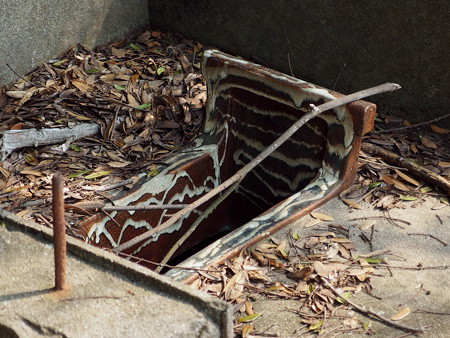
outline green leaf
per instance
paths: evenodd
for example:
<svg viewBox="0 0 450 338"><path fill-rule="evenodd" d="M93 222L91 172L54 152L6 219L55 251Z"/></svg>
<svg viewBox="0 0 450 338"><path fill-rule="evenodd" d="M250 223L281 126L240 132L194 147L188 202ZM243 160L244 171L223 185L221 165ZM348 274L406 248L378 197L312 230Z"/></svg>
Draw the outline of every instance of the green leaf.
<svg viewBox="0 0 450 338"><path fill-rule="evenodd" d="M130 43L130 47L134 50L139 51L141 50L141 47L138 45L134 43Z"/></svg>
<svg viewBox="0 0 450 338"><path fill-rule="evenodd" d="M5 223L2 219L0 222L0 226L5 227L6 227L6 221Z"/></svg>
<svg viewBox="0 0 450 338"><path fill-rule="evenodd" d="M310 295L314 292L315 289L315 285L312 283L311 283L308 285L307 294Z"/></svg>
<svg viewBox="0 0 450 338"><path fill-rule="evenodd" d="M70 179L71 178L72 178L76 177L81 176L92 171L93 170L82 170L84 171L79 171L72 174L66 177Z"/></svg>
<svg viewBox="0 0 450 338"><path fill-rule="evenodd" d="M147 177L153 177L157 175L158 174L158 170L154 169L156 170L152 170L147 173Z"/></svg>
<svg viewBox="0 0 450 338"><path fill-rule="evenodd" d="M88 74L96 73L100 71L99 70L94 68L90 69L84 71Z"/></svg>
<svg viewBox="0 0 450 338"><path fill-rule="evenodd" d="M129 61L124 64L129 67L130 66L136 66L140 64L138 63L133 61Z"/></svg>
<svg viewBox="0 0 450 338"><path fill-rule="evenodd" d="M448 205L449 205L449 201L447 197L440 197L439 200L440 202L445 204Z"/></svg>
<svg viewBox="0 0 450 338"><path fill-rule="evenodd" d="M161 66L160 68L159 66L156 70L157 75L160 75L166 71L166 68Z"/></svg>
<svg viewBox="0 0 450 338"><path fill-rule="evenodd" d="M81 150L81 149L78 145L72 144L70 145L70 149L75 150L73 151L80 152Z"/></svg>
<svg viewBox="0 0 450 338"><path fill-rule="evenodd" d="M68 61L70 60L67 59L62 59L64 60L57 61L52 64L54 66L59 66Z"/></svg>
<svg viewBox="0 0 450 338"><path fill-rule="evenodd" d="M400 194L400 199L406 201L413 201L418 199L417 197L413 196L404 195Z"/></svg>
<svg viewBox="0 0 450 338"><path fill-rule="evenodd" d="M319 321L315 323L310 325L309 328L310 331L315 331L319 332L321 327L323 324L323 320L319 320Z"/></svg>
<svg viewBox="0 0 450 338"><path fill-rule="evenodd" d="M142 104L136 107L136 109L140 110L149 108L151 107L151 103L144 103L146 104Z"/></svg>
<svg viewBox="0 0 450 338"><path fill-rule="evenodd" d="M371 264L377 264L382 262L382 259L376 258L369 257L365 258L365 261Z"/></svg>
<svg viewBox="0 0 450 338"><path fill-rule="evenodd" d="M250 315L239 318L238 322L240 323L249 322L253 321L254 320L260 316L262 315L260 313L256 313L251 315Z"/></svg>
<svg viewBox="0 0 450 338"><path fill-rule="evenodd" d="M369 188L372 189L382 184L380 183L382 182L374 182L369 184Z"/></svg>
<svg viewBox="0 0 450 338"><path fill-rule="evenodd" d="M427 193L432 191L433 189L427 186L426 186L420 189L421 194L422 193Z"/></svg>
<svg viewBox="0 0 450 338"><path fill-rule="evenodd" d="M118 90L126 90L126 87L121 85L114 84L114 88Z"/></svg>
<svg viewBox="0 0 450 338"><path fill-rule="evenodd" d="M56 122L54 123L58 124L62 124L65 120L66 119L62 118L54 121Z"/></svg>
<svg viewBox="0 0 450 338"><path fill-rule="evenodd" d="M366 330L370 328L372 323L370 322L366 323L363 323L363 329Z"/></svg>
<svg viewBox="0 0 450 338"><path fill-rule="evenodd" d="M382 118L376 117L375 116L374 121L379 122L384 122L384 120Z"/></svg>
<svg viewBox="0 0 450 338"><path fill-rule="evenodd" d="M95 172L86 176L85 175L85 179L93 179L109 175L112 171L108 170L110 171L101 171Z"/></svg>
<svg viewBox="0 0 450 338"><path fill-rule="evenodd" d="M295 240L299 240L300 238L299 234L297 232L293 232L295 233L292 233L291 237Z"/></svg>
<svg viewBox="0 0 450 338"><path fill-rule="evenodd" d="M340 295L343 297L338 297L337 296L336 301L342 304L346 304L347 303L345 299L346 299L350 298L351 294L350 292L346 292Z"/></svg>

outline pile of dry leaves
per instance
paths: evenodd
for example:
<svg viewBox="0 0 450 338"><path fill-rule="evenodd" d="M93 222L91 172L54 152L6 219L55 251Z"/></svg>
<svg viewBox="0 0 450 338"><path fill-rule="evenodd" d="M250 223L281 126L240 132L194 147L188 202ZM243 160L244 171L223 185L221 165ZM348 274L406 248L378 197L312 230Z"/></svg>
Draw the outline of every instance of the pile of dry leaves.
<svg viewBox="0 0 450 338"><path fill-rule="evenodd" d="M370 203L375 207L383 209L413 207L420 204L428 196L438 197L439 203L435 204L436 209L449 205L450 185L450 130L433 125L431 121L413 126L407 121L381 112L376 121L376 129L365 137L359 159L360 165L357 181L353 187L341 195L342 200L352 208L360 208L359 203L363 201Z"/></svg>
<svg viewBox="0 0 450 338"><path fill-rule="evenodd" d="M273 238L258 245L250 251L242 251L239 256L219 266L213 267L206 271L197 271L200 277L192 283L193 287L222 298L234 306L235 316L235 333L241 337L254 336L276 337L277 333L261 332L256 319L262 314L254 312L253 301L261 297L272 299L289 299L298 301L298 307L290 310L299 314L299 321L292 324L292 329L299 328L295 334L321 332L324 321L338 317L342 319L344 314L341 310L345 308L348 299L355 292L371 292L370 277L375 271L374 265L381 263L383 259L373 258L370 254L363 256L352 256L351 252L355 245L348 238L348 230L341 226L336 226L325 232L314 233L305 238L299 238L298 234L292 233L287 241L279 241ZM344 326L340 322L338 332L370 333L370 325L352 317L344 317Z"/></svg>
<svg viewBox="0 0 450 338"><path fill-rule="evenodd" d="M164 157L183 147L189 146L198 133L201 126L206 95L205 81L200 73L201 45L192 41L179 39L159 32L145 31L135 38L113 43L91 51L78 44L57 59L49 61L0 91L0 132L35 129L44 131L55 128L72 128L81 124L95 124L99 126L101 136L95 135L78 140L68 140L64 144L14 149L0 164L0 207L45 224L51 221L49 202L51 194L51 177L54 172L61 171L67 179L67 203L92 200L102 200L108 196L98 192L104 187L121 182L131 184L136 175L143 172L154 175L155 164L164 161Z"/></svg>

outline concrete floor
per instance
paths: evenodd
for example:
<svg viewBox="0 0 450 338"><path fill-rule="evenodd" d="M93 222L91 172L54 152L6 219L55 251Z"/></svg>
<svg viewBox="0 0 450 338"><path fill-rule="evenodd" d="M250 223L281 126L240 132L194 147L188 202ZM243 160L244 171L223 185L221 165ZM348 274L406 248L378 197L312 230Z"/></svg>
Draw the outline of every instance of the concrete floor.
<svg viewBox="0 0 450 338"><path fill-rule="evenodd" d="M388 318L397 313L404 306L411 308L411 313L398 323L415 327L427 327L426 332L416 336L431 337L450 337L450 246L446 245L450 243L450 206L437 210L432 208L440 203L434 198L428 197L416 207L407 206L403 209L393 209L389 211L390 217L403 220L411 224L399 223L404 229L395 226L386 219L379 219L374 226L374 232L371 244L363 241L360 236L363 231L370 238L371 229L362 231L358 228L365 220L350 221L355 218L373 216L382 217L388 215L365 204L361 210L350 209L342 202L336 198L314 211L332 216L335 220L321 223L309 228L304 227L312 218L308 216L276 233L274 237L280 240L286 240L291 232L297 232L302 239L309 234L317 233L318 229L326 230L330 224L341 225L350 229L350 237L356 246L353 252L357 254L366 254L373 251L388 249L391 254L385 255L392 266L415 268L421 266L426 269L418 270L391 269L392 276L386 268L377 270L377 276L371 276L372 293L378 299L361 292L351 299L355 302L367 307ZM254 323L259 332L269 328L271 332L277 332L282 337L296 337L296 329L302 326L299 315L287 309L299 309L300 305L299 301L283 300L270 300L262 297L254 302L255 311L263 314ZM350 315L359 318L364 322L371 322L375 337L401 337L405 332L385 325L351 310ZM321 334L324 334L338 324L329 321ZM418 310L423 310L447 314L426 314L414 312ZM422 235L407 235L413 233L430 234L444 242ZM293 281L285 278L285 282L293 284Z"/></svg>

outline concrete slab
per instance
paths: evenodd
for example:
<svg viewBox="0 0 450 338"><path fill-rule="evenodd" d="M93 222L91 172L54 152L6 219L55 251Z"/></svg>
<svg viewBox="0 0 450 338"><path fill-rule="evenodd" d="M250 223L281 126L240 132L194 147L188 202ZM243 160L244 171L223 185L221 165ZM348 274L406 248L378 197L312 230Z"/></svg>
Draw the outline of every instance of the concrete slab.
<svg viewBox="0 0 450 338"><path fill-rule="evenodd" d="M352 251L356 254L366 254L373 251L387 249L392 252L387 257L392 266L412 269L391 268L392 276L387 269L378 269L376 275L371 277L374 297L364 293L358 293L352 300L373 310L389 318L398 312L403 305L411 308L411 314L399 322L402 324L417 327L428 327L423 337L448 337L450 330L450 293L449 289L450 249L450 206L437 210L432 210L433 206L439 204L437 199L428 197L418 206L390 210L388 215L368 205L364 205L362 210L350 209L338 199L334 199L314 211L332 216L334 221L322 223L310 228L304 228L311 219L309 215L276 233L273 237L285 241L291 231L297 232L301 238L328 229L328 225L341 225L350 229L350 237L357 247ZM299 309L300 305L299 301L283 300L268 300L263 297L253 303L255 312L263 314L256 323L259 331L271 327L270 332L279 332L281 337L295 337L295 330L301 326L300 317L287 309ZM359 318L364 322L371 322L376 337L393 337L403 335L402 331L385 325L375 320L351 311L351 315ZM363 231L369 238L371 230L360 231L359 227L365 220L350 221L357 217L380 217L376 224L371 244L362 240L360 236ZM403 229L392 224L388 219L390 217L411 223L398 223ZM407 235L417 233L434 235L437 239L421 235ZM280 276L282 282L295 283L284 276ZM329 320L324 329L331 329L333 323ZM419 313L422 309L436 314Z"/></svg>
<svg viewBox="0 0 450 338"><path fill-rule="evenodd" d="M68 281L70 286L67 291L54 292L53 261L53 248L50 240L51 234L49 230L31 222L24 224L20 218L0 210L0 337L37 337L41 336L70 337L230 337L232 333L232 319L229 306L225 303L158 275L147 269L117 257L112 254L87 245L73 238L68 238Z"/></svg>

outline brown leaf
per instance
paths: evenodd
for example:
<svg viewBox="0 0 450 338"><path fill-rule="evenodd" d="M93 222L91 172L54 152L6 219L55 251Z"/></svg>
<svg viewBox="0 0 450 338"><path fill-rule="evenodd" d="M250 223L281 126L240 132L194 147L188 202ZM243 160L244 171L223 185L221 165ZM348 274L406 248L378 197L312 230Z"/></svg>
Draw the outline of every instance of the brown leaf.
<svg viewBox="0 0 450 338"><path fill-rule="evenodd" d="M342 198L342 201L346 204L352 208L357 209L361 209L362 207L357 203L353 201L348 199Z"/></svg>
<svg viewBox="0 0 450 338"><path fill-rule="evenodd" d="M324 221L332 221L333 219L334 218L330 216L322 213L315 212L311 212L310 214L313 218L318 219Z"/></svg>
<svg viewBox="0 0 450 338"><path fill-rule="evenodd" d="M227 283L224 288L224 298L227 300L233 300L239 297L242 294L244 287L246 273L242 271L237 273L227 282Z"/></svg>
<svg viewBox="0 0 450 338"><path fill-rule="evenodd" d="M430 128L436 133L441 134L445 134L450 133L450 130L448 129L442 128L435 125L430 125Z"/></svg>
<svg viewBox="0 0 450 338"><path fill-rule="evenodd" d="M438 148L437 144L433 141L426 137L424 137L421 139L421 143L426 147L432 149L436 149Z"/></svg>
<svg viewBox="0 0 450 338"><path fill-rule="evenodd" d="M315 272L319 275L325 278L328 278L329 271L327 270L322 262L318 261L314 261L313 266Z"/></svg>
<svg viewBox="0 0 450 338"><path fill-rule="evenodd" d="M72 84L80 90L80 91L85 93L91 90L92 90L92 86L91 86L84 81L83 80L75 79L77 80L72 80Z"/></svg>
<svg viewBox="0 0 450 338"><path fill-rule="evenodd" d="M366 222L362 223L359 227L359 229L363 231L368 229L370 228L378 222L375 220L367 220Z"/></svg>
<svg viewBox="0 0 450 338"><path fill-rule="evenodd" d="M298 281L306 279L314 272L314 269L311 267L305 267L305 268L293 272L289 272L286 276L291 279Z"/></svg>
<svg viewBox="0 0 450 338"><path fill-rule="evenodd" d="M394 170L397 174L399 176L403 179L409 183L410 183L416 186L421 186L421 183L405 174L399 170L395 168Z"/></svg>
<svg viewBox="0 0 450 338"><path fill-rule="evenodd" d="M409 307L404 307L397 313L391 317L391 320L396 321L400 320L404 318L409 315L411 311Z"/></svg>

